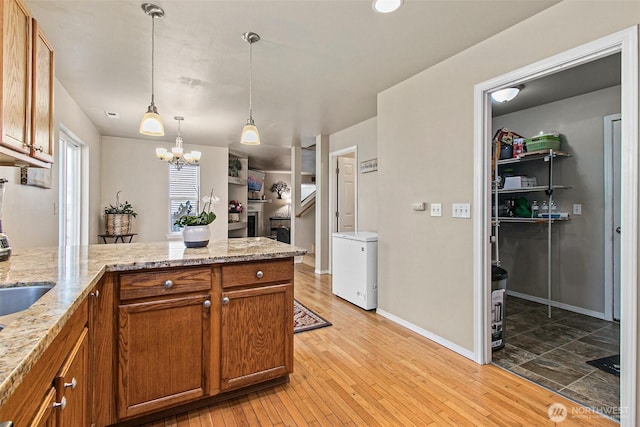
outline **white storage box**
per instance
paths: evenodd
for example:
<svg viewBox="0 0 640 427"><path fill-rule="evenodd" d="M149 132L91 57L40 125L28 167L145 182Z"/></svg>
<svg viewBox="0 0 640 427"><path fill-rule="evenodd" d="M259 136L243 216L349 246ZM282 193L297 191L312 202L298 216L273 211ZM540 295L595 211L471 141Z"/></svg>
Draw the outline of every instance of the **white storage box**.
<svg viewBox="0 0 640 427"><path fill-rule="evenodd" d="M529 187L533 187L537 186L537 180L535 177L517 176L512 177L506 177L503 189L505 190L518 189Z"/></svg>

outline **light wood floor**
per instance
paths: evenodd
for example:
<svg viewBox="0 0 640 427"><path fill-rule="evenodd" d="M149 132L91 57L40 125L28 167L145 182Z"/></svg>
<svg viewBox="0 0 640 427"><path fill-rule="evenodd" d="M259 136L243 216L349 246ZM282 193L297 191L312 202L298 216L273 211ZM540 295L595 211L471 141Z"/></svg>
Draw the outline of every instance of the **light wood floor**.
<svg viewBox="0 0 640 427"><path fill-rule="evenodd" d="M560 426L584 425L613 426L618 424L599 416L556 394L492 365L481 366L402 327L374 313L364 311L332 295L329 276L316 276L310 266L297 263L295 298L331 322L333 326L305 332L295 335L295 370L288 384L150 424L149 427L172 426L325 426L368 426L383 425L406 426L474 425L525 426L553 425L548 416L548 407L554 403L563 403L568 410L568 417Z"/></svg>

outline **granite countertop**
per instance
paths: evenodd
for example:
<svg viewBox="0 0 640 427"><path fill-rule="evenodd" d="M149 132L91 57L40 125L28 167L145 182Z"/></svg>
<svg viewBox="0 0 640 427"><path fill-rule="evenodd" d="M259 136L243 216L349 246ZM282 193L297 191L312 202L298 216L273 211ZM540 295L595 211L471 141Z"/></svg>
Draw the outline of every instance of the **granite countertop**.
<svg viewBox="0 0 640 427"><path fill-rule="evenodd" d="M304 255L305 250L266 238L241 238L209 242L208 247L186 249L182 241L174 242L94 245L63 248L41 248L16 250L8 261L0 263L0 287L12 287L48 283L56 285L29 308L14 316L0 333L0 407L4 403L56 336L104 273L108 271L131 271L149 268L201 265L283 258Z"/></svg>

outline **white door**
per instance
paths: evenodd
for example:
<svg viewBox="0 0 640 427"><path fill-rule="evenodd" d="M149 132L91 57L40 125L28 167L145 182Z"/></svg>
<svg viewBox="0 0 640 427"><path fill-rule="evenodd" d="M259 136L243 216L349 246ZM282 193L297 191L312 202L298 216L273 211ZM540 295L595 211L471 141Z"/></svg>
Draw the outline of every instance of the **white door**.
<svg viewBox="0 0 640 427"><path fill-rule="evenodd" d="M355 162L353 157L343 157L337 157L337 207L336 211L337 223L337 232L344 232L355 231L355 170Z"/></svg>
<svg viewBox="0 0 640 427"><path fill-rule="evenodd" d="M612 242L613 246L612 251L613 289L613 316L615 320L620 320L620 301L621 297L620 276L620 235L621 231L620 202L621 198L620 187L620 165L621 159L620 155L621 135L621 120L619 115L617 119L612 121L612 150L613 158L612 171L613 193L612 224L613 229L612 234L613 237Z"/></svg>
<svg viewBox="0 0 640 427"><path fill-rule="evenodd" d="M59 246L76 246L81 244L81 227L82 223L81 210L81 189L82 191L81 181L82 163L81 146L64 132L60 132L61 161L60 178L61 183L60 200L61 214L59 228Z"/></svg>

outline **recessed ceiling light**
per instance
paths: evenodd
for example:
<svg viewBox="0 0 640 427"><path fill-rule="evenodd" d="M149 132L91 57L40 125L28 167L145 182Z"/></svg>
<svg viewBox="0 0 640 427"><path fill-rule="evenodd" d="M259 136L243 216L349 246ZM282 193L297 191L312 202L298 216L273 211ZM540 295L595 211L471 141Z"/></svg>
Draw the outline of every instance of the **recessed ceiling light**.
<svg viewBox="0 0 640 427"><path fill-rule="evenodd" d="M373 0L372 6L375 11L381 13L388 13L393 12L400 8L403 4L403 0Z"/></svg>
<svg viewBox="0 0 640 427"><path fill-rule="evenodd" d="M117 112L105 111L105 114L107 118L112 119L118 119L120 118L118 113Z"/></svg>

